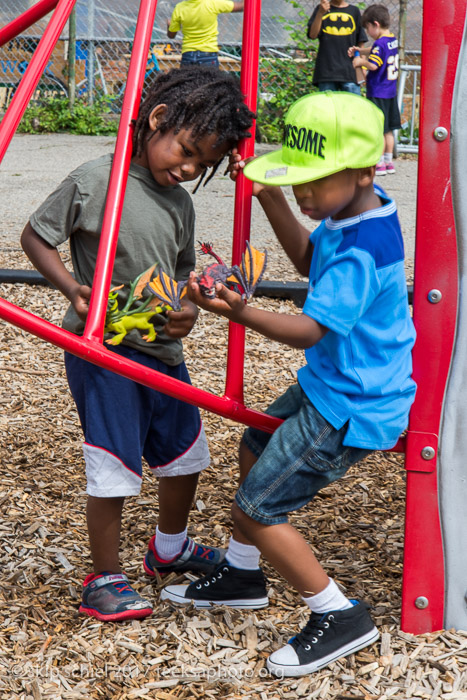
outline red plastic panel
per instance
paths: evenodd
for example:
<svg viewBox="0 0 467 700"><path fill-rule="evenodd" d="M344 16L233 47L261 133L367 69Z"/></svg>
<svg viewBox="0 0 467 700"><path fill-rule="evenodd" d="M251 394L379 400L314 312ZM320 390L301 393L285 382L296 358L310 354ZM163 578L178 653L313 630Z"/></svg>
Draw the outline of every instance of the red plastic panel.
<svg viewBox="0 0 467 700"><path fill-rule="evenodd" d="M450 139L440 140L435 139L435 128L444 127L449 134L454 83L465 18L466 2L454 3L450 0L424 0L422 54L419 162L418 169L417 231L414 291L414 320L417 331L417 339L413 354L415 379L419 387L411 413L406 455L407 485L402 617L401 624L403 630L414 633L422 633L442 628L444 612L444 559L439 517L436 455L430 462L430 472L420 470L422 463L420 456L424 440L410 433L438 435L443 400L455 335L458 291L457 251L450 179ZM430 303L429 296L430 290L439 290L443 296L439 303Z"/></svg>

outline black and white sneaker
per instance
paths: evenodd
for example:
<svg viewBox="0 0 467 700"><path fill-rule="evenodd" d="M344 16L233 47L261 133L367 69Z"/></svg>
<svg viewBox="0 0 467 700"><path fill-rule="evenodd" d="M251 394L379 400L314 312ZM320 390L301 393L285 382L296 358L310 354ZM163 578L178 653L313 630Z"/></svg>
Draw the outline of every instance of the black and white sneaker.
<svg viewBox="0 0 467 700"><path fill-rule="evenodd" d="M209 608L215 605L223 605L235 608L257 609L268 606L268 598L266 588L266 581L262 569L250 570L236 568L224 562L216 568L214 572L188 585L169 585L161 590L161 600L169 600L176 603L185 604L193 603L196 608Z"/></svg>
<svg viewBox="0 0 467 700"><path fill-rule="evenodd" d="M353 608L329 612L323 614L311 613L309 621L304 628L283 647L269 656L267 660L267 666L270 672L280 677L299 677L313 672L340 658L352 654L379 639L379 634L368 612L368 606L360 601L352 600Z"/></svg>

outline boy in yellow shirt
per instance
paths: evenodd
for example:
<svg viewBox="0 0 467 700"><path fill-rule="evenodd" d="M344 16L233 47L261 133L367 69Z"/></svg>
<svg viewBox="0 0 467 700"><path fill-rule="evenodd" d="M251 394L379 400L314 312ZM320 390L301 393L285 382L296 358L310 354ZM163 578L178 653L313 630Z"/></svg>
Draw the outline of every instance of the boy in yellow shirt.
<svg viewBox="0 0 467 700"><path fill-rule="evenodd" d="M184 0L175 6L172 16L168 23L167 35L170 39L175 38L180 29L183 34L181 66L194 64L213 65L219 67L218 55L219 49L217 41L218 29L218 17L219 13L241 12L244 8L244 3L231 0Z"/></svg>

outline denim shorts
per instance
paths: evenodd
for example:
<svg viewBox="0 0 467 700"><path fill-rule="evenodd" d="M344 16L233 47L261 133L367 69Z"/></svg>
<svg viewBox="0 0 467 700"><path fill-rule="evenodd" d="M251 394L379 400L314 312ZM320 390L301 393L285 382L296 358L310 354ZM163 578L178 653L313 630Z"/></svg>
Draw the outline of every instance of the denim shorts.
<svg viewBox="0 0 467 700"><path fill-rule="evenodd" d="M325 82L319 82L318 87L319 91L342 91L349 92L355 94L361 95L361 90L360 86L356 83L352 82L343 82L327 81Z"/></svg>
<svg viewBox="0 0 467 700"><path fill-rule="evenodd" d="M214 66L219 67L219 61L217 52L207 52L196 50L198 51L189 51L182 53L181 63L181 67L189 65L210 65Z"/></svg>
<svg viewBox="0 0 467 700"><path fill-rule="evenodd" d="M256 521L269 525L287 522L289 512L296 510L310 502L319 490L344 475L351 465L364 458L371 451L343 445L348 424L337 430L319 413L298 384L292 386L269 407L266 413L285 419L272 435L253 428L248 428L243 435L244 442L251 452L258 458L236 494L236 503L249 516Z"/></svg>

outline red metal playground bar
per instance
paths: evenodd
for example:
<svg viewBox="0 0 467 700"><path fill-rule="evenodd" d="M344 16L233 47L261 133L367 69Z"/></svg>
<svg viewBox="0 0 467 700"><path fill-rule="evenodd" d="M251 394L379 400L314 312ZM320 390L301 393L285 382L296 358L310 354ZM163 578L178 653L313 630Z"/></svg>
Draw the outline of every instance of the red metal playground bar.
<svg viewBox="0 0 467 700"><path fill-rule="evenodd" d="M416 255L414 294L414 316L418 337L414 352L414 372L418 390L406 439L400 440L394 451L406 451L407 497L402 611L402 628L407 632L420 633L442 628L445 620L445 591L450 589L445 580L445 544L441 535L441 514L438 503L439 439L443 407L456 330L458 286L456 225L451 194L450 142L451 116L455 101L467 0L453 5L450 0L424 0L422 86ZM0 317L21 328L78 356L153 388L225 417L272 432L279 425L277 420L246 407L243 398L244 328L230 323L225 394L218 396L174 380L117 355L103 346L103 331L112 270L131 154L132 121L137 115L157 0L141 0L110 181L87 323L82 337L76 336L0 298ZM74 0L39 0L34 6L0 30L0 47L54 8L51 19L0 126L0 162L3 157L37 83L73 7ZM258 76L261 0L245 0L241 82L248 106L255 111ZM232 261L238 263L249 236L252 188L248 180L240 176L236 182ZM251 137L239 146L243 158L253 154L255 141Z"/></svg>

